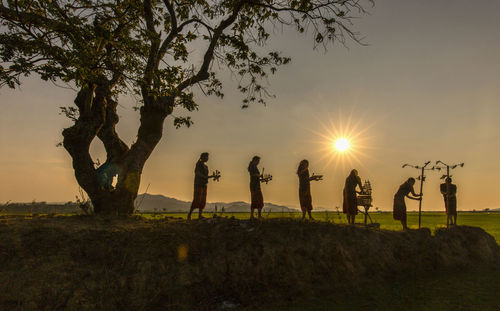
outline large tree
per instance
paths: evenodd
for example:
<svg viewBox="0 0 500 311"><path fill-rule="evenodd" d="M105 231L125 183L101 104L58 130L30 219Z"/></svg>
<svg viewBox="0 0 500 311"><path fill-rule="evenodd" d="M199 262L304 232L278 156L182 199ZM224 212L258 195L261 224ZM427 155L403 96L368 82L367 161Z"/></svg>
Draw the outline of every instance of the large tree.
<svg viewBox="0 0 500 311"><path fill-rule="evenodd" d="M361 2L370 0L210 0L2 0L0 7L0 86L18 87L23 77L35 73L44 80L69 84L77 90L73 106L62 107L63 112L75 122L72 126L63 130L63 145L71 157L77 182L87 192L96 213L117 214L132 214L142 172L146 161L162 137L164 120L177 106L192 111L198 108L193 95L194 87L201 88L206 95L223 96L220 82L213 67L214 62L240 76L238 88L243 94L243 108L254 102L264 103L267 92L260 82L280 66L289 62L289 58L265 48L271 30L289 26L300 32L311 33L314 46L324 46L337 41L343 43L350 38L358 41L356 33L351 30L351 20L365 12ZM140 121L136 141L129 146L121 140L115 128L119 120L117 112L118 97L121 93L137 96ZM102 165L95 165L89 152L90 145L96 137L103 142L108 157ZM174 117L175 126L188 125L192 122L189 117ZM118 176L116 185L112 185L113 176Z"/></svg>

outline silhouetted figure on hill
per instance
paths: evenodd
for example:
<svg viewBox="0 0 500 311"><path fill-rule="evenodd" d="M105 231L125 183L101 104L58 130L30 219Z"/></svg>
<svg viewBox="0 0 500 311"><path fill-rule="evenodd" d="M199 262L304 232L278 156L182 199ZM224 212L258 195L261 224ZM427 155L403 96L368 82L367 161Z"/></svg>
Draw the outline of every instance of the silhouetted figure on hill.
<svg viewBox="0 0 500 311"><path fill-rule="evenodd" d="M349 224L355 224L355 217L358 213L357 202L357 198L356 193L361 193L362 187L361 179L358 175L357 170L353 169L350 174L346 179L343 194L343 212L347 215L347 219ZM360 191L356 191L356 186L359 186Z"/></svg>
<svg viewBox="0 0 500 311"><path fill-rule="evenodd" d="M421 200L422 194L416 194L413 187L415 183L415 178L410 177L407 181L400 186L397 192L394 197L393 216L394 220L400 220L404 230L408 230L407 223L407 217L405 201L405 197L414 200ZM410 192L414 197L409 196Z"/></svg>
<svg viewBox="0 0 500 311"><path fill-rule="evenodd" d="M454 184L452 184L452 179L449 177L447 177L445 183L440 184L440 190L443 195L445 204L445 208L447 216L447 226L452 225L456 225L457 213L457 198L456 200L457 186Z"/></svg>
<svg viewBox="0 0 500 311"><path fill-rule="evenodd" d="M321 180L322 176L315 175L311 176L309 174L309 164L308 160L303 159L300 163L297 170L297 174L299 178L299 197L300 205L302 212L302 219L305 220L306 212L309 216L309 219L314 220L311 214L312 208L313 210L312 203L312 198L310 188L310 181L313 180L317 181Z"/></svg>
<svg viewBox="0 0 500 311"><path fill-rule="evenodd" d="M248 169L250 176L250 181L251 203L251 214L250 218L253 219L254 217L254 209L257 209L258 213L258 218L261 219L261 212L264 205L263 196L261 189L261 184L260 186L262 176L257 166L260 162L260 156L254 156L249 164Z"/></svg>
<svg viewBox="0 0 500 311"><path fill-rule="evenodd" d="M209 171L207 166L205 163L209 160L209 155L206 151L200 155L199 161L198 159L195 169L194 188L194 192L193 199L188 216L188 220L191 220L191 215L194 209L199 209L199 218L205 218L201 216L206 204L207 190L208 178L219 178L215 174L211 176L208 175Z"/></svg>

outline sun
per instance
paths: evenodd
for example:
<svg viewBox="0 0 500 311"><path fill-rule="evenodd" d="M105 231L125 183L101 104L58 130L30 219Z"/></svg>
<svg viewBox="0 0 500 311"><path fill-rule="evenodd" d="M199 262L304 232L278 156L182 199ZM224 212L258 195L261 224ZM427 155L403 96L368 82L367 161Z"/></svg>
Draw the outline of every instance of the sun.
<svg viewBox="0 0 500 311"><path fill-rule="evenodd" d="M337 151L342 152L343 152L347 151L350 147L351 144L347 138L341 137L343 138L339 138L334 141L334 147Z"/></svg>
<svg viewBox="0 0 500 311"><path fill-rule="evenodd" d="M369 151L375 147L372 146L373 138L371 135L373 124L367 124L366 120L358 115L355 118L353 113L347 116L343 116L339 111L336 118L323 115L319 118L314 129L309 127L308 129L316 139L312 138L309 142L315 145L313 148L318 155L319 160L324 163L325 168L333 165L335 170L351 168L354 166L364 166L365 159L372 158Z"/></svg>

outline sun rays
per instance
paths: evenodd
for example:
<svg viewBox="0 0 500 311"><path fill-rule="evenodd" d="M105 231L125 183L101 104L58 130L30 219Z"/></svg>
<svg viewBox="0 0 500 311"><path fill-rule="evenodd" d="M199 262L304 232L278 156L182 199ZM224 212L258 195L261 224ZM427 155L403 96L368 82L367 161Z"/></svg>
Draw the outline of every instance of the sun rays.
<svg viewBox="0 0 500 311"><path fill-rule="evenodd" d="M372 148L372 136L370 136L369 129L373 126L368 124L361 118L354 118L352 112L348 117L344 117L340 112L336 118L329 117L318 121L315 129L308 129L313 133L315 137L312 141L315 145L314 149L319 153L319 159L325 164L325 168L333 165L334 169L343 168L341 169L350 168L354 166L364 166L362 161L371 157L368 151Z"/></svg>

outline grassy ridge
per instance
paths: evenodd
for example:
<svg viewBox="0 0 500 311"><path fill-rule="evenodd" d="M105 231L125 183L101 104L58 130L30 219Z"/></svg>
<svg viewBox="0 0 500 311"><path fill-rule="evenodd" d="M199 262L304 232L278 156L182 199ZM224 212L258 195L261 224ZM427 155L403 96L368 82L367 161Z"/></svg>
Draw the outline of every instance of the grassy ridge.
<svg viewBox="0 0 500 311"><path fill-rule="evenodd" d="M460 212L457 221L459 225L464 225L478 227L483 229L494 237L499 244L500 242L500 212L486 213ZM421 226L429 228L433 233L438 229L446 227L446 217L445 213L435 212L426 212L422 214ZM392 213L369 213L372 221L380 224L380 229L395 230L401 230L401 223L392 219ZM345 215L341 213L331 212L313 212L313 216L316 220L332 222L338 224L347 224ZM169 213L163 214L145 213L140 215L149 219L160 219L166 217L186 218L187 213ZM302 213L265 213L263 218L277 218L286 217L296 219L302 218ZM418 228L418 213L412 212L408 212L408 226L414 229ZM226 213L222 216L233 217L240 219L249 219L250 213ZM360 214L356 218L356 222L362 224L364 220L364 216ZM204 217L211 217L214 213L206 213ZM197 219L197 214L192 216Z"/></svg>
<svg viewBox="0 0 500 311"><path fill-rule="evenodd" d="M483 229L494 237L500 245L500 212L481 213L475 212L459 212L458 221L458 225L464 225L478 227ZM438 229L446 227L446 217L445 213L439 212L423 212L421 226L428 228L434 233ZM399 221L394 221L391 213L384 212L380 213L369 213L372 221L380 224L380 229L395 230L401 230L401 225ZM330 222L338 224L347 224L346 218L344 214L330 211L326 212L313 212L313 216L316 220ZM159 220L168 217L186 219L188 213L137 213L136 215L153 220ZM263 213L264 219L275 218L284 218L301 219L302 213L277 213ZM414 212L408 212L408 226L413 229L418 229L418 213ZM250 213L224 213L222 216L227 217L234 217L237 219L249 219ZM0 213L0 217L15 216L25 216L31 218L28 214L18 213L19 214L8 213L10 214ZM362 224L364 220L364 216L360 213L356 219L356 223ZM75 216L75 214L58 214L55 216ZM212 217L214 213L204 213L205 217ZM196 212L192 218L197 218ZM219 212L217 215L221 216Z"/></svg>
<svg viewBox="0 0 500 311"><path fill-rule="evenodd" d="M224 219L212 219L188 223L182 220L112 219L79 216L75 217L41 218L28 221L21 219L4 221L0 227L0 310L45 310L68 309L93 310L213 310L228 302L241 307L259 308L278 301L299 301L319 293L351 293L354 288L366 288L376 283L389 284L432 274L438 271L460 269L464 271L480 266L499 265L500 248L491 237L479 228L457 227L447 230L437 230L433 237L427 229L404 232L368 229L355 226L338 225L326 222L303 222L291 219L270 219L259 222L253 222Z"/></svg>

